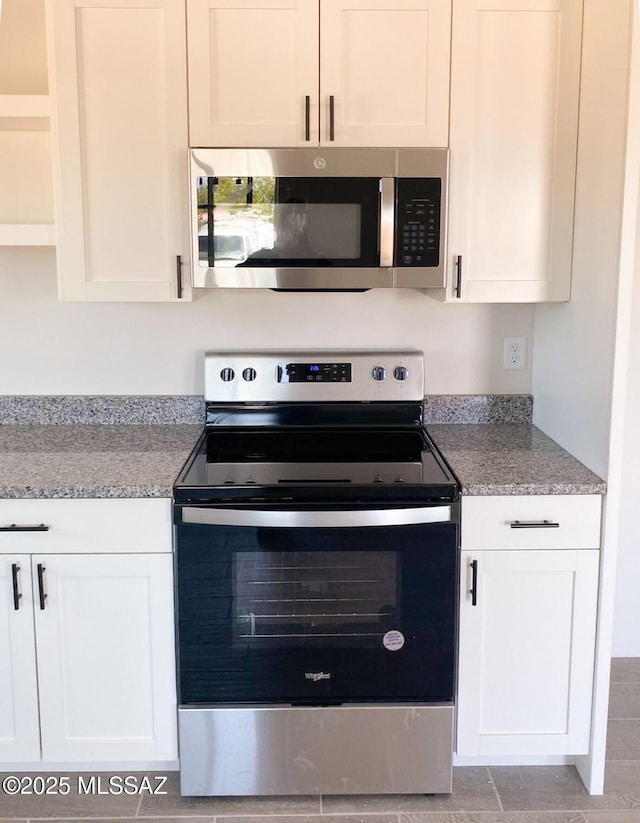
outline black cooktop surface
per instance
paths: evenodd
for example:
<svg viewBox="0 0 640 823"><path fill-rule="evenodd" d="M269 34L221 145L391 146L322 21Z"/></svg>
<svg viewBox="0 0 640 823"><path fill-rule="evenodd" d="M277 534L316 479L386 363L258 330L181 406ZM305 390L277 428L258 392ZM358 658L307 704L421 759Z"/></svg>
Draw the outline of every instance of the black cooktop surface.
<svg viewBox="0 0 640 823"><path fill-rule="evenodd" d="M239 427L211 426L206 429L174 488L176 501L254 502L258 501L322 503L341 502L386 503L392 505L457 499L457 482L422 428L371 428Z"/></svg>

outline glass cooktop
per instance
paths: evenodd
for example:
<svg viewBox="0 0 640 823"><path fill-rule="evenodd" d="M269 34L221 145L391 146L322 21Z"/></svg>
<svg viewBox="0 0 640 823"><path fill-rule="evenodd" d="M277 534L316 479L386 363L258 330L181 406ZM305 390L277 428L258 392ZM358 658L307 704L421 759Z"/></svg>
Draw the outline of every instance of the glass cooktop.
<svg viewBox="0 0 640 823"><path fill-rule="evenodd" d="M390 502L427 499L449 500L457 498L457 484L423 429L354 429L278 428L231 429L210 427L205 432L176 484L175 495L177 500L236 500L241 499L300 500L382 500Z"/></svg>

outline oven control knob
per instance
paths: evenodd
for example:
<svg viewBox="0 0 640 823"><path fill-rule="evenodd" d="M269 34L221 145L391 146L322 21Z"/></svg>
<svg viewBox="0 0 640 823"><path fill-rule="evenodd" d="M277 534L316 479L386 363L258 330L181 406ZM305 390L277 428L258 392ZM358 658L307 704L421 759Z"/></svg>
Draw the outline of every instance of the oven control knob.
<svg viewBox="0 0 640 823"><path fill-rule="evenodd" d="M255 380L257 375L255 368L248 367L243 370L242 375L243 379L248 382L251 382Z"/></svg>
<svg viewBox="0 0 640 823"><path fill-rule="evenodd" d="M377 475L374 479L373 483L383 483L384 481L382 476L381 475Z"/></svg>
<svg viewBox="0 0 640 823"><path fill-rule="evenodd" d="M230 382L235 378L235 373L233 369L229 367L221 369L220 376L223 382Z"/></svg>
<svg viewBox="0 0 640 823"><path fill-rule="evenodd" d="M395 379L399 381L403 381L407 380L409 373L408 367L402 366L397 366L394 370L393 374Z"/></svg>
<svg viewBox="0 0 640 823"><path fill-rule="evenodd" d="M394 482L397 483L403 483L405 482L403 477L402 476L398 476L395 480Z"/></svg>
<svg viewBox="0 0 640 823"><path fill-rule="evenodd" d="M371 372L371 377L376 381L381 381L385 380L387 375L387 369L381 366L375 366Z"/></svg>

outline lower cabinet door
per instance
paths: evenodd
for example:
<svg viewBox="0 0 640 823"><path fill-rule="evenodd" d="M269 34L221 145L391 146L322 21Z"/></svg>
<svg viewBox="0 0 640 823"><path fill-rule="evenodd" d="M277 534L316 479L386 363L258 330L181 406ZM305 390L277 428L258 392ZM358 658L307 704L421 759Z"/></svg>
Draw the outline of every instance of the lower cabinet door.
<svg viewBox="0 0 640 823"><path fill-rule="evenodd" d="M38 702L31 577L30 557L26 555L0 555L0 762L32 762L40 760L40 742L38 716Z"/></svg>
<svg viewBox="0 0 640 823"><path fill-rule="evenodd" d="M463 551L461 567L459 663L457 711L457 754L462 755L543 755L588 753L589 748L599 560L598 550L504 551Z"/></svg>
<svg viewBox="0 0 640 823"><path fill-rule="evenodd" d="M82 761L173 760L177 757L172 575L172 555L133 554L125 555L42 555L32 557L43 761Z"/></svg>

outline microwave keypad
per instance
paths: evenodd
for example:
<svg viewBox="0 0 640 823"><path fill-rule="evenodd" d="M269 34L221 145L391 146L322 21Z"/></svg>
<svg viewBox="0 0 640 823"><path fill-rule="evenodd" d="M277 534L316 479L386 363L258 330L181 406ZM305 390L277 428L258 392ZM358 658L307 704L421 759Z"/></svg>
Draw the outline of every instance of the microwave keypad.
<svg viewBox="0 0 640 823"><path fill-rule="evenodd" d="M397 182L397 224L395 265L405 267L437 267L439 263L439 245L441 181L435 178L400 178Z"/></svg>

